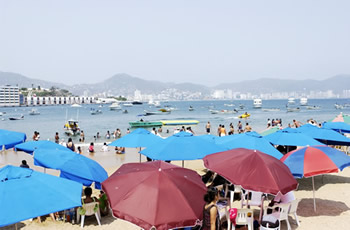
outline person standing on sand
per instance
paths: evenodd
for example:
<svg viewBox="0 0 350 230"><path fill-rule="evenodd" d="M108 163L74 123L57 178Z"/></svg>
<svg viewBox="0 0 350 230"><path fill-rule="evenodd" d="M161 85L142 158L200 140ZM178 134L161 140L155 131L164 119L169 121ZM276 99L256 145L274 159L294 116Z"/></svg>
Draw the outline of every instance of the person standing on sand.
<svg viewBox="0 0 350 230"><path fill-rule="evenodd" d="M220 131L220 136L222 137L227 135L226 130L224 125L222 125Z"/></svg>
<svg viewBox="0 0 350 230"><path fill-rule="evenodd" d="M238 133L242 133L243 131L243 129L241 121L238 121L237 127L238 131Z"/></svg>
<svg viewBox="0 0 350 230"><path fill-rule="evenodd" d="M222 125L220 123L217 131L218 133L219 138L221 135L221 131Z"/></svg>
<svg viewBox="0 0 350 230"><path fill-rule="evenodd" d="M55 143L58 144L59 144L60 136L59 138L59 134L60 133L56 132L55 137Z"/></svg>
<svg viewBox="0 0 350 230"><path fill-rule="evenodd" d="M210 134L210 131L211 125L209 121L208 122L206 125L206 130L207 134Z"/></svg>

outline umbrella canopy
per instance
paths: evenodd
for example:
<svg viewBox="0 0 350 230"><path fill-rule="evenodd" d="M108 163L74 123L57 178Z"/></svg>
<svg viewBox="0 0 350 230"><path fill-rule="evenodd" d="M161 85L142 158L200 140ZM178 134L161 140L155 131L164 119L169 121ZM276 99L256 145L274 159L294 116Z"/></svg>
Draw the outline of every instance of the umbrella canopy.
<svg viewBox="0 0 350 230"><path fill-rule="evenodd" d="M23 151L30 154L34 154L32 153L37 149L41 148L45 149L62 150L69 150L67 147L60 145L50 141L45 140L41 140L39 141L32 141L26 142L19 144L15 145L15 151Z"/></svg>
<svg viewBox="0 0 350 230"><path fill-rule="evenodd" d="M101 188L101 184L108 177L107 173L103 167L95 161L82 155L76 153L69 150L38 149L34 151L34 164L40 166L47 168L55 169L61 171L60 177L65 178L79 182L86 186L90 186L95 181L95 187L99 189Z"/></svg>
<svg viewBox="0 0 350 230"><path fill-rule="evenodd" d="M262 152L272 156L278 159L280 159L283 155L266 140L262 136L255 132L246 132L248 133L244 133L235 135L231 135L220 138L218 138L217 143L224 146L228 147L229 149L240 148L244 148L254 150L258 150Z"/></svg>
<svg viewBox="0 0 350 230"><path fill-rule="evenodd" d="M296 131L291 132L287 130L281 130L274 133L268 135L264 137L267 140L271 143L275 145L294 146L298 146L317 145L321 145L323 144L310 137L304 134L300 133Z"/></svg>
<svg viewBox="0 0 350 230"><path fill-rule="evenodd" d="M162 138L153 134L147 130L142 128L138 128L129 134L124 136L123 137L116 140L109 144L110 146L127 147L132 148L143 147L147 147L159 142L160 141L162 141Z"/></svg>
<svg viewBox="0 0 350 230"><path fill-rule="evenodd" d="M334 130L338 132L345 133L350 133L350 125L344 122L325 122L322 127L326 129L330 129Z"/></svg>
<svg viewBox="0 0 350 230"><path fill-rule="evenodd" d="M340 114L335 117L335 118L330 120L330 122L344 122L348 124L350 124L350 116L346 114L344 114L341 112Z"/></svg>
<svg viewBox="0 0 350 230"><path fill-rule="evenodd" d="M280 159L289 167L293 175L298 178L307 177L312 177L313 190L314 206L314 211L316 211L315 191L314 184L314 176L322 174L338 172L340 170L342 170L346 167L350 166L350 157L346 155L342 152L327 146L309 146L311 147L306 147L290 152Z"/></svg>
<svg viewBox="0 0 350 230"><path fill-rule="evenodd" d="M73 181L34 171L31 169L22 168L8 165L0 169L0 202L1 206L0 217L0 227L16 223L20 221L75 207L81 206L81 201L82 185Z"/></svg>
<svg viewBox="0 0 350 230"><path fill-rule="evenodd" d="M313 138L323 142L328 145L344 145L349 146L350 144L350 139L333 130L329 129L321 128L314 126L310 124L306 124L296 129L302 133L307 135Z"/></svg>
<svg viewBox="0 0 350 230"><path fill-rule="evenodd" d="M0 129L0 149L4 149L2 148L8 149L13 147L17 144L22 143L26 140L26 134L24 133Z"/></svg>
<svg viewBox="0 0 350 230"><path fill-rule="evenodd" d="M180 132L165 139L161 142L152 145L141 151L140 153L152 159L159 160L190 160L201 159L206 155L227 150L229 149L226 147L219 146L212 141L208 141L202 138L186 132Z"/></svg>
<svg viewBox="0 0 350 230"><path fill-rule="evenodd" d="M199 175L194 171L160 161L142 163L129 163L123 165L105 181L102 184L103 189L106 193L114 216L131 222L147 230L154 226L158 230L162 230L195 225L197 221L201 219L204 203L203 197L207 190Z"/></svg>
<svg viewBox="0 0 350 230"><path fill-rule="evenodd" d="M319 146L311 146L292 151L288 153L281 158L281 161L285 163L289 168L294 176L298 178L314 176L327 173L337 172L344 169L346 167L350 166L350 157L340 151L330 147L323 145Z"/></svg>
<svg viewBox="0 0 350 230"><path fill-rule="evenodd" d="M235 185L240 185L245 189L267 193L275 195L279 192L283 194L296 189L298 184L287 166L274 157L271 156L256 150L252 150L241 148L237 148L229 151L212 154L207 156L203 159L205 167L217 173Z"/></svg>

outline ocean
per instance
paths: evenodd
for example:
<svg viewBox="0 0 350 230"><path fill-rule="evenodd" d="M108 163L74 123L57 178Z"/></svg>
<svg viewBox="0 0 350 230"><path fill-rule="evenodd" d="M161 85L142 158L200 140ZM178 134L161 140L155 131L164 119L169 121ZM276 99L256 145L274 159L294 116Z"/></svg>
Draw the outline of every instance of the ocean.
<svg viewBox="0 0 350 230"><path fill-rule="evenodd" d="M29 113L33 107L6 107L0 108L0 112L5 112L7 113L0 117L0 128L27 133L27 139L31 140L34 131L39 131L41 140L54 140L55 132L59 132L60 138L67 140L68 136L64 134L63 127L67 118L71 118L79 120L79 125L85 134L85 142L89 142L94 141L94 137L98 131L102 137L98 142L111 141L103 138L107 131L114 132L118 127L125 136L130 121L143 120L155 121L165 119L173 120L184 119L191 119L198 120L200 124L192 126L192 130L198 135L205 134L205 124L210 121L212 129L212 134L216 135L216 131L219 124L225 125L227 132L229 129L229 124L233 123L236 130L238 121L247 122L251 125L254 131L260 132L266 128L267 119L282 119L283 127L287 127L290 122L295 119L305 124L308 119L313 119L319 122L327 121L333 118L341 112L345 113L350 113L350 107L345 107L341 110L335 109L334 104L346 104L350 102L349 99L308 99L308 105L321 107L317 110L309 110L303 106L299 106L299 99L293 107L300 107L300 112L287 112L286 108L287 100L263 100L263 108L280 108L280 111L272 112L265 112L260 109L253 109L253 100L226 100L204 101L177 101L161 102L162 107L167 106L175 108L169 115L163 115L141 116L144 112L144 110L155 111L161 108L150 107L147 103L121 108L129 111L126 114L121 111L112 111L107 107L110 105L104 105L100 109L97 104L87 105L83 105L79 108L74 108L69 105L45 106L34 106L41 114L32 116ZM245 109L241 110L236 114L211 114L209 110L227 110L238 109L240 104L244 105ZM167 136L172 135L176 126L163 126L161 136ZM96 115L90 115L91 108L102 110L102 114ZM239 119L238 116L246 112L252 115L247 119ZM24 120L9 120L8 117L18 117L24 115ZM79 137L74 137L74 141L78 141ZM195 110L189 111L191 105Z"/></svg>

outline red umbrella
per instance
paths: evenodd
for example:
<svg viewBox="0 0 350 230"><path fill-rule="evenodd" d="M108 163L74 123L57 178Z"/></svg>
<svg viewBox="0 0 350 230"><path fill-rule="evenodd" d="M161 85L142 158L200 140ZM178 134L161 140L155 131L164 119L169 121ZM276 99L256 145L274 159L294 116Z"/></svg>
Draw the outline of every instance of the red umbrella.
<svg viewBox="0 0 350 230"><path fill-rule="evenodd" d="M251 150L242 148L238 148L227 151L213 154L207 156L203 159L205 167L219 174L235 185L241 185L244 189L277 195L278 191L284 194L297 188L298 184L287 166L277 159L271 156L256 150Z"/></svg>
<svg viewBox="0 0 350 230"><path fill-rule="evenodd" d="M203 197L206 192L206 187L203 183L200 176L194 171L160 161L154 161L143 163L129 163L123 165L106 180L102 184L102 188L106 193L115 217L129 221L145 229L149 229L154 226L158 230L169 229L196 225L197 220L201 220L204 203Z"/></svg>

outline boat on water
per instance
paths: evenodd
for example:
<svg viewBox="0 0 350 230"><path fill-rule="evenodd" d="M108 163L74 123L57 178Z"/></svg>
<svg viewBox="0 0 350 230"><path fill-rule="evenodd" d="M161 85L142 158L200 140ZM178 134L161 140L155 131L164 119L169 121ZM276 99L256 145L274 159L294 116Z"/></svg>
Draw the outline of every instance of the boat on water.
<svg viewBox="0 0 350 230"><path fill-rule="evenodd" d="M200 122L197 120L161 120L159 121L163 124L161 125L168 125L166 126L175 125L196 125Z"/></svg>
<svg viewBox="0 0 350 230"><path fill-rule="evenodd" d="M10 117L7 119L12 120L23 120L24 119L24 115L19 116L21 117Z"/></svg>
<svg viewBox="0 0 350 230"><path fill-rule="evenodd" d="M289 98L288 99L288 104L295 104L295 98L291 97Z"/></svg>
<svg viewBox="0 0 350 230"><path fill-rule="evenodd" d="M32 109L29 113L29 115L40 115L40 112L36 109Z"/></svg>
<svg viewBox="0 0 350 230"><path fill-rule="evenodd" d="M119 103L113 103L109 106L110 110L121 110L121 105L120 107Z"/></svg>
<svg viewBox="0 0 350 230"><path fill-rule="evenodd" d="M133 107L133 104L131 103L125 103L124 102L123 107Z"/></svg>
<svg viewBox="0 0 350 230"><path fill-rule="evenodd" d="M70 106L72 107L77 107L75 108L83 107L79 104L75 103Z"/></svg>
<svg viewBox="0 0 350 230"><path fill-rule="evenodd" d="M258 109L262 108L262 99L258 98L256 99L254 99L253 104L253 108Z"/></svg>
<svg viewBox="0 0 350 230"><path fill-rule="evenodd" d="M149 116L147 115L166 115L171 113L172 112L164 109L161 109L157 111L152 111L144 110L145 114L145 115Z"/></svg>
<svg viewBox="0 0 350 230"><path fill-rule="evenodd" d="M298 107L287 107L287 112L299 112L300 110L300 108Z"/></svg>
<svg viewBox="0 0 350 230"><path fill-rule="evenodd" d="M224 104L224 106L229 107L234 107L236 105L232 104Z"/></svg>
<svg viewBox="0 0 350 230"><path fill-rule="evenodd" d="M78 124L79 122L77 120L71 119L67 121L64 126L64 133L69 136L73 136L80 135L80 129Z"/></svg>
<svg viewBox="0 0 350 230"><path fill-rule="evenodd" d="M0 116L2 116L6 114L6 112L0 112Z"/></svg>
<svg viewBox="0 0 350 230"><path fill-rule="evenodd" d="M161 105L160 101L155 101L154 104L155 107L160 108L161 106Z"/></svg>
<svg viewBox="0 0 350 230"><path fill-rule="evenodd" d="M345 106L335 103L334 105L335 109L343 109L344 107Z"/></svg>
<svg viewBox="0 0 350 230"><path fill-rule="evenodd" d="M142 105L143 103L139 101L133 101L132 104L135 105Z"/></svg>
<svg viewBox="0 0 350 230"><path fill-rule="evenodd" d="M307 106L308 104L308 99L306 97L302 97L301 99L300 97L300 106Z"/></svg>
<svg viewBox="0 0 350 230"><path fill-rule="evenodd" d="M262 111L267 112L275 112L280 111L280 108L262 108Z"/></svg>
<svg viewBox="0 0 350 230"><path fill-rule="evenodd" d="M194 111L194 108L191 106L189 106L189 111Z"/></svg>
<svg viewBox="0 0 350 230"><path fill-rule="evenodd" d="M306 109L311 110L316 110L320 109L320 106L314 106L316 105L313 106L309 105L305 107Z"/></svg>
<svg viewBox="0 0 350 230"><path fill-rule="evenodd" d="M129 124L131 128L142 127L159 127L163 125L162 122L158 121L145 121L141 120L139 121L133 121L129 122Z"/></svg>
<svg viewBox="0 0 350 230"><path fill-rule="evenodd" d="M212 114L218 114L219 112L219 110L215 110L211 109L208 111Z"/></svg>
<svg viewBox="0 0 350 230"><path fill-rule="evenodd" d="M238 111L234 109L235 110L210 110L208 111L212 114L234 114L238 112Z"/></svg>
<svg viewBox="0 0 350 230"><path fill-rule="evenodd" d="M93 109L93 107L90 111L91 116L92 115L95 115L102 114L102 110L98 109Z"/></svg>
<svg viewBox="0 0 350 230"><path fill-rule="evenodd" d="M240 118L249 118L250 116L250 114L246 112L246 113L243 114L238 117Z"/></svg>

